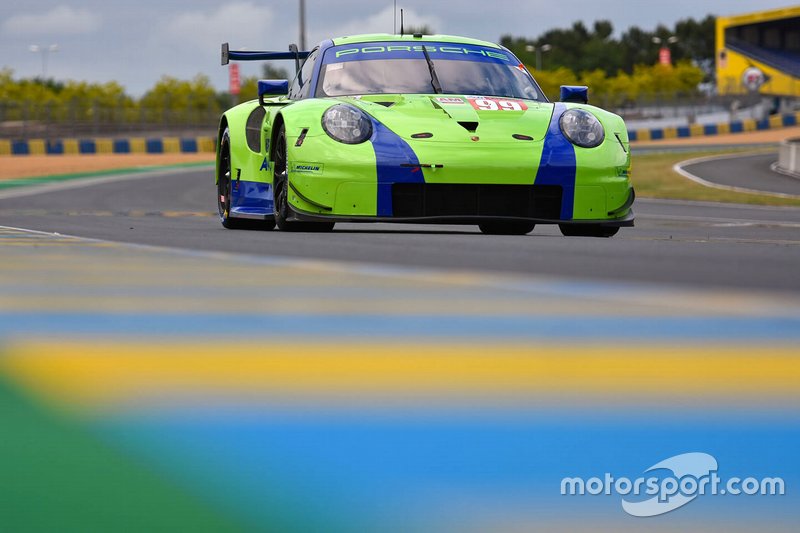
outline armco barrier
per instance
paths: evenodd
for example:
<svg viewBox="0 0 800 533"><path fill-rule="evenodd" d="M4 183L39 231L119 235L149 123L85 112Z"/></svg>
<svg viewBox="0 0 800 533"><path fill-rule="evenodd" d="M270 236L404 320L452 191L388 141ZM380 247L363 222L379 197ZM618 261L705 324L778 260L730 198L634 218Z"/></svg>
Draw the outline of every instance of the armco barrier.
<svg viewBox="0 0 800 533"><path fill-rule="evenodd" d="M152 138L132 137L130 138L97 138L46 140L39 139L19 140L0 140L0 156L9 155L50 155L73 154L180 153L206 153L215 151L216 139L212 137L158 137ZM629 140L634 141L664 140L747 132L795 126L800 124L800 112L789 114L777 115L758 121L752 119L707 125L695 124L688 126L628 130Z"/></svg>
<svg viewBox="0 0 800 533"><path fill-rule="evenodd" d="M45 140L40 139L18 140L0 140L0 156L45 155L86 154L150 154L173 153L215 153L216 141L214 137L190 137L186 138L172 137L158 137L154 138L134 137L132 138L96 138Z"/></svg>
<svg viewBox="0 0 800 533"><path fill-rule="evenodd" d="M732 133L739 133L795 126L800 124L800 112L790 114L774 115L766 119L760 120L747 119L728 123L710 124L705 125L695 124L688 126L628 130L629 140L634 141L668 140L672 139L718 135Z"/></svg>
<svg viewBox="0 0 800 533"><path fill-rule="evenodd" d="M800 177L800 138L784 139L779 148L779 156L776 169L780 172L794 176Z"/></svg>

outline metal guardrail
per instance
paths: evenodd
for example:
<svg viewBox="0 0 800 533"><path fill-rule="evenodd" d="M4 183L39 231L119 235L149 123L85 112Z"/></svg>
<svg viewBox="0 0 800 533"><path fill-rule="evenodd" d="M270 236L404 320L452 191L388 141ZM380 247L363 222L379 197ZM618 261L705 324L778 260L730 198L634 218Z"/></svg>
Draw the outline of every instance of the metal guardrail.
<svg viewBox="0 0 800 533"><path fill-rule="evenodd" d="M214 135L220 116L217 106L206 105L193 108L176 110L167 108L156 108L124 105L112 106L81 102L66 104L4 101L0 103L0 139L18 140L23 139L58 139L70 137L115 136L135 135L140 136L191 136Z"/></svg>
<svg viewBox="0 0 800 533"><path fill-rule="evenodd" d="M791 175L800 178L800 138L791 138L785 140L780 144L779 151L779 158L775 170L782 173Z"/></svg>
<svg viewBox="0 0 800 533"><path fill-rule="evenodd" d="M680 117L687 117L691 119L699 115L721 112L734 113L740 109L748 108L760 104L766 100L763 96L755 93L736 95L680 94L664 93L641 95L637 99L618 104L619 95L602 95L592 96L590 91L590 102L594 105L610 110L628 120L658 119Z"/></svg>
<svg viewBox="0 0 800 533"><path fill-rule="evenodd" d="M140 137L150 138L169 137L187 138L215 136L221 110L216 101L198 102L193 108L173 109L166 107L143 107L136 104L102 105L97 102L45 103L29 101L1 101L0 106L0 140L18 141L25 140L43 140L47 142L66 139ZM624 108L606 107L620 114L628 121L632 139L644 140L732 133L800 124L800 115L794 110L800 103L787 101L782 105L786 109L777 115L765 115L762 119L728 117L701 123L694 120L698 115L724 103L730 107L732 103L745 100L733 100L729 97L685 97L675 96L661 100L644 97ZM690 118L689 122L678 124L639 124L636 119L681 116ZM602 97L591 102L602 107L606 104Z"/></svg>

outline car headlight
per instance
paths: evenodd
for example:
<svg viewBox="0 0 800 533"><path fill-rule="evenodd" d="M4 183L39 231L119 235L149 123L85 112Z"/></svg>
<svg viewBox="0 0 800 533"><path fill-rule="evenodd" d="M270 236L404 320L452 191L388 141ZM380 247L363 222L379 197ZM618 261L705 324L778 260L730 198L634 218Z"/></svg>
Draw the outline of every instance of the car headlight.
<svg viewBox="0 0 800 533"><path fill-rule="evenodd" d="M564 135L575 145L586 148L592 148L598 146L603 142L605 134L603 126L593 114L583 109L571 109L564 112L560 118L560 128Z"/></svg>
<svg viewBox="0 0 800 533"><path fill-rule="evenodd" d="M372 134L372 120L362 111L349 105L341 104L337 104L327 109L322 116L322 125L324 130L330 137L339 142L347 144L358 144L363 142L370 138Z"/></svg>

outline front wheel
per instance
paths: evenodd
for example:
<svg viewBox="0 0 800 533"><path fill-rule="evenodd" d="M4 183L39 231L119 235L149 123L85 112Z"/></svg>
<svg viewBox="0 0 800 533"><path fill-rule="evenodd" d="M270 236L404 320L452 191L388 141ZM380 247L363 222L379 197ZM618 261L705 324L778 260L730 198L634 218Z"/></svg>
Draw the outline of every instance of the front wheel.
<svg viewBox="0 0 800 533"><path fill-rule="evenodd" d="M479 228L482 233L490 235L524 235L530 233L535 227L535 223L533 223L522 221L487 221L479 224Z"/></svg>
<svg viewBox="0 0 800 533"><path fill-rule="evenodd" d="M228 229L247 229L270 230L274 229L275 225L274 219L260 220L233 218L230 215L231 204L232 184L231 172L230 139L229 131L226 127L220 139L220 144L219 167L217 179L217 196L218 210L221 224Z"/></svg>
<svg viewBox="0 0 800 533"><path fill-rule="evenodd" d="M562 234L562 235L570 237L575 236L592 237L607 238L612 237L618 233L619 227L596 225L598 224L559 224L559 228Z"/></svg>

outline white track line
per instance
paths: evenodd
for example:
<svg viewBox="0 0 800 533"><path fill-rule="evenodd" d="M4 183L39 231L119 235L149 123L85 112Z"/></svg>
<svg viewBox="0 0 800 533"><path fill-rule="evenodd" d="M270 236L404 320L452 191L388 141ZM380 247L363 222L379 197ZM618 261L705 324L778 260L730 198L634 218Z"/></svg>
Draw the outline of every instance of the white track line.
<svg viewBox="0 0 800 533"><path fill-rule="evenodd" d="M680 175L694 182L707 187L712 188L737 192L751 194L756 194L781 198L796 199L800 199L800 195L763 191L741 187L724 185L708 181L698 176L687 171L683 167L695 164L719 160L747 157L749 157L755 154L730 154L719 156L709 156L691 159L679 162L673 166L673 170Z"/></svg>

